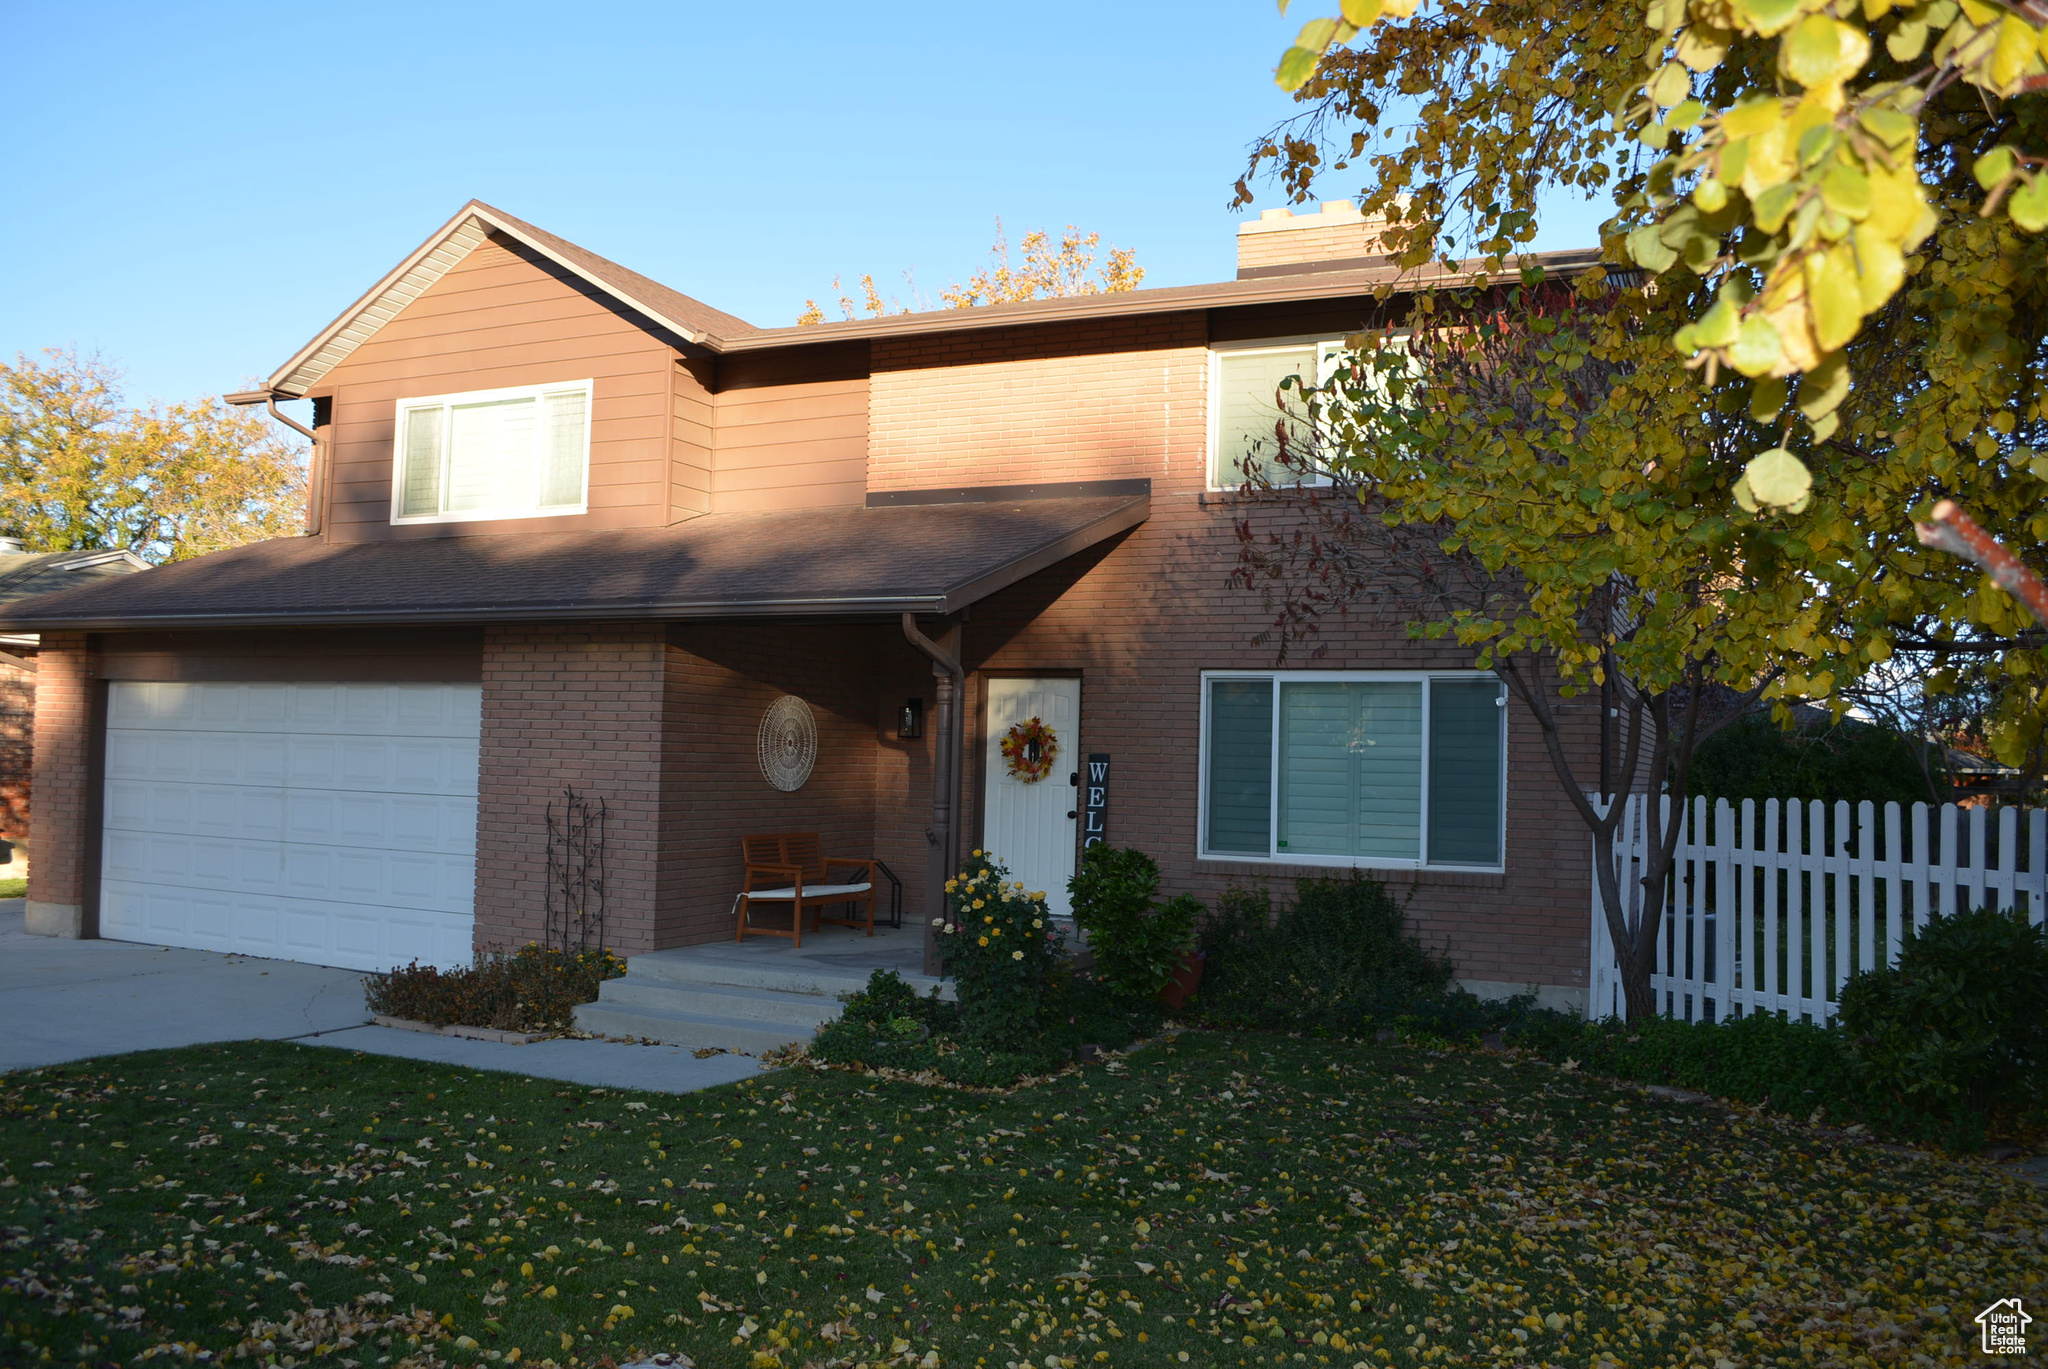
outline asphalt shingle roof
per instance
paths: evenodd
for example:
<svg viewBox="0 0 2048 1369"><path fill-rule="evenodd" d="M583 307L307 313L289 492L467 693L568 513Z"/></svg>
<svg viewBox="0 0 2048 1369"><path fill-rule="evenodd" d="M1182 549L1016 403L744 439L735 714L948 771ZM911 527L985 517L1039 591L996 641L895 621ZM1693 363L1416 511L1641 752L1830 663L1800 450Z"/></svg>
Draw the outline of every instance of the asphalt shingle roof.
<svg viewBox="0 0 2048 1369"><path fill-rule="evenodd" d="M950 612L1144 520L1149 496L1115 495L708 515L666 528L530 535L484 535L331 543L307 537L265 541L107 581L0 606L0 630L27 631L357 623L605 620Z"/></svg>

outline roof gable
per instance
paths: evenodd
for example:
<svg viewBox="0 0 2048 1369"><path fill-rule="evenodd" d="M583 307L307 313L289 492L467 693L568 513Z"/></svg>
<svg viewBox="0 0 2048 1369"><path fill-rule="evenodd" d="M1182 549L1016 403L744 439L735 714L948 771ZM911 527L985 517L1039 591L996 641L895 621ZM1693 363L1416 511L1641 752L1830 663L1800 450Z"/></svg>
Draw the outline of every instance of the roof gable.
<svg viewBox="0 0 2048 1369"><path fill-rule="evenodd" d="M750 325L479 201L473 200L268 378L265 389L277 395L301 396L494 233L502 233L689 342L704 344L757 331Z"/></svg>

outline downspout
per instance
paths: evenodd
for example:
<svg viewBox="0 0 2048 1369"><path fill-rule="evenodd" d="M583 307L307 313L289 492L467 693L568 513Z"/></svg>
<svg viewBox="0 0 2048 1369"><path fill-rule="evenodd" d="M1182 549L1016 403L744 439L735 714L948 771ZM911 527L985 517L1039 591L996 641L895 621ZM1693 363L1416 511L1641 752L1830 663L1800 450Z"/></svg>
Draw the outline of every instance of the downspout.
<svg viewBox="0 0 2048 1369"><path fill-rule="evenodd" d="M280 423L296 431L317 444L318 438L314 430L303 425L282 412L277 406L275 394L266 394L265 401L270 416Z"/></svg>
<svg viewBox="0 0 2048 1369"><path fill-rule="evenodd" d="M275 421L306 437L311 445L308 473L307 510L307 531L309 535L319 534L324 520L322 481L324 476L320 438L316 431L296 421L279 409L275 393L266 390L229 393L223 397L231 405L247 407L262 403Z"/></svg>
<svg viewBox="0 0 2048 1369"><path fill-rule="evenodd" d="M938 973L934 919L944 917L947 904L945 888L958 856L957 832L959 808L960 755L964 747L964 673L958 662L937 643L920 632L911 613L900 616L905 639L932 662L935 687L932 822L926 832L930 851L926 870L924 910L924 972Z"/></svg>

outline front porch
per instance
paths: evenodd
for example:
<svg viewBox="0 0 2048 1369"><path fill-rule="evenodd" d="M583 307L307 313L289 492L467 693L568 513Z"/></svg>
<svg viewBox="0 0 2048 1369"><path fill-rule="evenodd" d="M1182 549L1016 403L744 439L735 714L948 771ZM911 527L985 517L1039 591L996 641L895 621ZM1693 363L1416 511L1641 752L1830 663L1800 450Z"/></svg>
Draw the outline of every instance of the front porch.
<svg viewBox="0 0 2048 1369"><path fill-rule="evenodd" d="M730 939L643 953L629 958L627 976L604 983L598 1001L577 1008L577 1027L598 1034L648 1039L671 1044L757 1054L809 1039L819 1023L838 1016L841 995L862 989L876 970L895 970L922 995L934 987L951 996L939 979L922 973L924 928L907 915L901 929L878 925L872 939L859 930L827 924L805 934L801 948L782 937L757 936L738 943Z"/></svg>

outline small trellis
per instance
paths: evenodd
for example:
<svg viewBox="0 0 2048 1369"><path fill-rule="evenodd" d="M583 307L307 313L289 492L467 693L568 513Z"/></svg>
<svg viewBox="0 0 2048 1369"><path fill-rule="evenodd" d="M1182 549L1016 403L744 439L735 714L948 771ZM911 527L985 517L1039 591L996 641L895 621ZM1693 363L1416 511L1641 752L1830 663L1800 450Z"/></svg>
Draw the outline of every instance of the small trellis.
<svg viewBox="0 0 2048 1369"><path fill-rule="evenodd" d="M605 834L607 807L602 798L594 802L566 787L560 801L551 801L546 809L547 865L545 888L545 944L569 954L605 947Z"/></svg>

